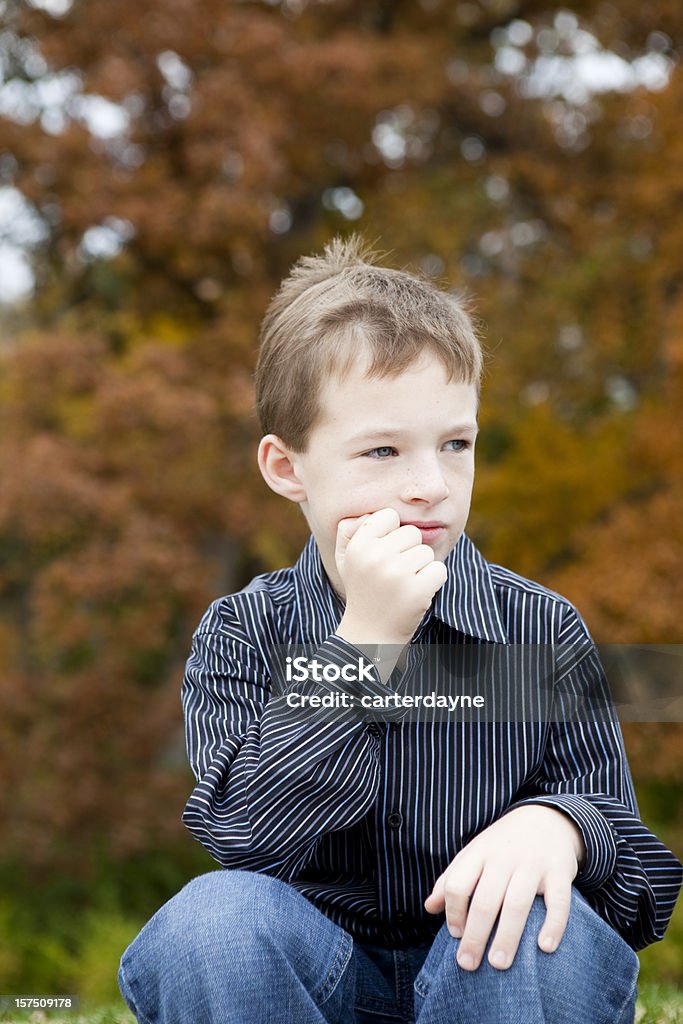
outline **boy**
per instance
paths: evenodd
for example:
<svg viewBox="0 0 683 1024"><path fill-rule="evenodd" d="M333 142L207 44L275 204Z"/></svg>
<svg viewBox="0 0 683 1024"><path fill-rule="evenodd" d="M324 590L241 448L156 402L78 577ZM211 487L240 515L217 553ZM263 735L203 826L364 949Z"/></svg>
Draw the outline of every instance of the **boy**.
<svg viewBox="0 0 683 1024"><path fill-rule="evenodd" d="M680 885L681 865L639 820L618 724L611 713L598 722L465 718L415 722L392 712L371 723L346 707L395 695L419 648L481 652L521 645L552 651L554 695L608 694L597 654L580 616L566 599L499 566L489 565L464 533L472 491L482 353L470 321L459 301L412 275L377 266L356 241L334 241L319 258L302 258L285 281L264 318L256 377L257 406L264 433L258 452L260 470L271 489L301 506L312 535L295 567L262 574L241 592L213 602L194 635L183 688L188 755L198 782L183 816L188 828L226 869L197 878L157 912L122 958L119 984L140 1022L389 1022L606 1022L622 1024L633 1021L638 961L633 950L662 937ZM301 644L314 652L318 673L305 689L282 683L276 653ZM504 693L521 686L513 677L498 679ZM523 697L533 703L535 688L529 681ZM322 702L337 693L332 711Z"/></svg>

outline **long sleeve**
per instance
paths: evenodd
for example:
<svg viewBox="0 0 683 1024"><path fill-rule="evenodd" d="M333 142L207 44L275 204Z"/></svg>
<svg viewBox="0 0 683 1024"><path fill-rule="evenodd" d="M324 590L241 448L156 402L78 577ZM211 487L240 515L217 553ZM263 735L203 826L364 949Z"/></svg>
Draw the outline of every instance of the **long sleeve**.
<svg viewBox="0 0 683 1024"><path fill-rule="evenodd" d="M195 630L182 689L188 759L196 780L183 817L189 830L223 867L266 872L291 884L355 938L389 948L433 939L436 921L423 907L436 877L472 837L518 803L547 803L568 815L582 832L587 854L576 882L599 914L637 948L662 936L680 886L681 868L673 856L640 821L619 727L595 646L575 609L562 596L485 560L464 534L447 559L448 576L398 666L385 683L373 663L336 633L345 608L327 576L313 536L294 566L256 576L244 589L214 601ZM433 672L458 694L492 679L491 703L481 710L428 708ZM302 654L319 664L322 674L302 680L282 668L287 656ZM368 670L345 679L341 671L360 662ZM416 694L426 699L421 707L394 703ZM315 697L312 706L292 698Z"/></svg>
<svg viewBox="0 0 683 1024"><path fill-rule="evenodd" d="M556 703L540 773L527 783L515 806L531 802L551 806L567 814L581 830L587 855L575 882L595 909L637 950L662 937L672 913L681 883L682 867L675 857L646 827L640 818L619 724L614 712L609 687L596 649L578 613L572 608L564 623L559 646L560 673L556 682Z"/></svg>
<svg viewBox="0 0 683 1024"><path fill-rule="evenodd" d="M269 629L267 604L262 607L263 615L250 624L236 606L224 601L211 606L194 635L182 690L188 757L197 782L182 817L187 827L221 865L266 871L287 880L301 870L310 858L319 837L328 832L349 827L365 815L376 800L379 780L377 732L353 711L337 707L302 710L288 706L285 695L274 695L272 661L268 664L263 637ZM315 650L320 666L358 664L359 650L333 634ZM387 691L374 672L375 679L362 684L364 693ZM324 682L306 687L307 695L332 693L332 688ZM345 684L341 680L333 687L340 694Z"/></svg>

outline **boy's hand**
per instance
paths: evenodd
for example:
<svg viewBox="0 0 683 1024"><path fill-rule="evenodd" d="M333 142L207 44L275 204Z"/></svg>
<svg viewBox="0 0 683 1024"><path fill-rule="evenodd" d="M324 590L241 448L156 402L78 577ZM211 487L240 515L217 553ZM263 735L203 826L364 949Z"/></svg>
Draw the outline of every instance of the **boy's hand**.
<svg viewBox="0 0 683 1024"><path fill-rule="evenodd" d="M499 912L500 919L488 956L489 964L500 969L508 968L514 959L529 912L537 893L544 896L547 912L538 939L539 947L546 952L554 952L563 936L569 915L572 883L586 851L579 830L569 818L561 812L543 805L526 805L510 811L483 831L462 849L438 879L424 906L429 913L438 913L445 908L449 929L454 936L461 938L456 958L462 968L473 971L479 966L487 942Z"/></svg>
<svg viewBox="0 0 683 1024"><path fill-rule="evenodd" d="M443 562L435 560L434 550L422 542L421 530L411 525L400 526L399 514L389 507L361 517L341 520L338 525L335 553L336 564L346 592L346 609L337 632L352 643L403 644L409 642L429 606L434 595L447 579L447 571Z"/></svg>

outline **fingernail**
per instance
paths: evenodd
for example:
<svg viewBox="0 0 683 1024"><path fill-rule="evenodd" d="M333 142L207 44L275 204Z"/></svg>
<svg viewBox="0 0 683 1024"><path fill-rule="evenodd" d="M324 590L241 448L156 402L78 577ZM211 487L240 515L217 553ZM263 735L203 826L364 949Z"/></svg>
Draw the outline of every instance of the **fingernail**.
<svg viewBox="0 0 683 1024"><path fill-rule="evenodd" d="M491 962L494 967L501 969L507 968L509 961L508 955L503 950L496 950L491 957Z"/></svg>
<svg viewBox="0 0 683 1024"><path fill-rule="evenodd" d="M462 930L457 926L453 924L449 924L448 929L451 935L455 938L460 939L462 936Z"/></svg>
<svg viewBox="0 0 683 1024"><path fill-rule="evenodd" d="M555 938L551 936L544 936L540 942L541 948L546 952L551 953L556 949L558 944Z"/></svg>
<svg viewBox="0 0 683 1024"><path fill-rule="evenodd" d="M461 967L465 970L474 970L474 960L472 954L465 953L458 956L458 962Z"/></svg>

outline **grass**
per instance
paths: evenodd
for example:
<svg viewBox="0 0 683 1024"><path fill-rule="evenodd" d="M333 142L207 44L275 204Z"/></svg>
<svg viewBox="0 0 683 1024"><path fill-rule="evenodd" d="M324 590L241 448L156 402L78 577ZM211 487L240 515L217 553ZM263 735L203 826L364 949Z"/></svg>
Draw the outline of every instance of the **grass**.
<svg viewBox="0 0 683 1024"><path fill-rule="evenodd" d="M123 1005L119 1006L100 1008L87 1014L75 1013L65 1015L61 1013L48 1013L41 1011L12 1013L0 1012L0 1023L5 1024L136 1024L134 1017Z"/></svg>
<svg viewBox="0 0 683 1024"><path fill-rule="evenodd" d="M656 984L643 984L639 990L639 996L636 1007L636 1024L683 1024L683 990L674 987Z"/></svg>
<svg viewBox="0 0 683 1024"><path fill-rule="evenodd" d="M645 984L640 988L636 1011L635 1024L683 1024L683 990L674 987L654 984ZM81 1014L62 1015L40 1012L13 1014L0 1012L0 1021L4 1024L135 1024L135 1018L120 1004L119 1006L101 1008L85 1015Z"/></svg>

